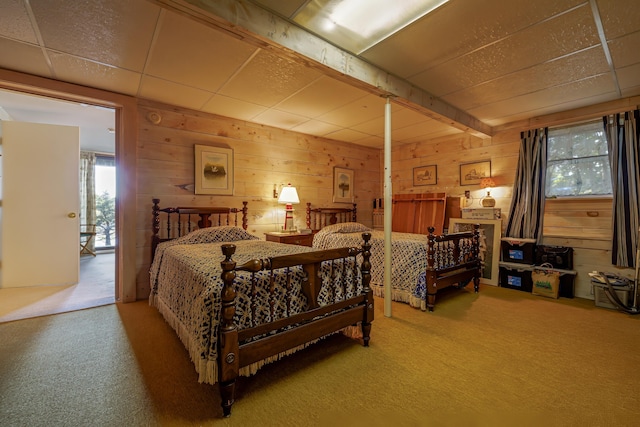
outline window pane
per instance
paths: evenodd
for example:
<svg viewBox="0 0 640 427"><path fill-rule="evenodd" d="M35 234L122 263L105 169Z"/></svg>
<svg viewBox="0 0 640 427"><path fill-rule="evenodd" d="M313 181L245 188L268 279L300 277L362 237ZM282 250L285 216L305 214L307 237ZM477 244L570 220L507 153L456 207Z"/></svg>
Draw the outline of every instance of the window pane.
<svg viewBox="0 0 640 427"><path fill-rule="evenodd" d="M611 194L611 179L607 145L603 127L600 121L549 130L547 148L547 172L546 197L563 196L583 196Z"/></svg>

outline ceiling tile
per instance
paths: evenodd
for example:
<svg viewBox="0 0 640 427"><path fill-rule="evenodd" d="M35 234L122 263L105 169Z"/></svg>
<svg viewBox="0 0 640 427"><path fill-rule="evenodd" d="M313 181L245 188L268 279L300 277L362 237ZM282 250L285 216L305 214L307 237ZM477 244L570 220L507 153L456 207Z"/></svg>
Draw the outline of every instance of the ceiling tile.
<svg viewBox="0 0 640 427"><path fill-rule="evenodd" d="M29 17L24 1L14 0L0 2L0 37L5 37L16 40L34 44L39 44Z"/></svg>
<svg viewBox="0 0 640 427"><path fill-rule="evenodd" d="M112 67L80 58L64 54L54 52L50 52L49 55L56 77L65 81L81 85L94 87L133 96L137 94L141 78L141 74L128 70Z"/></svg>
<svg viewBox="0 0 640 427"><path fill-rule="evenodd" d="M340 129L338 126L324 122L316 120L309 120L291 129L297 132L306 133L312 135L323 136L336 131Z"/></svg>
<svg viewBox="0 0 640 427"><path fill-rule="evenodd" d="M640 94L640 63L636 63L636 64L616 70L619 85L625 96L634 96Z"/></svg>
<svg viewBox="0 0 640 427"><path fill-rule="evenodd" d="M469 88L458 91L443 97L445 101L465 110L500 101L551 87L568 83L609 72L609 67L604 52L600 45L586 50L521 70Z"/></svg>
<svg viewBox="0 0 640 427"><path fill-rule="evenodd" d="M96 1L36 0L30 2L46 47L52 49L138 72L142 72L151 43L160 8L151 2L123 0Z"/></svg>
<svg viewBox="0 0 640 427"><path fill-rule="evenodd" d="M384 116L385 100L379 96L373 95L368 95L365 97L357 100L318 117L319 120L345 127L351 127L372 120L379 118L382 120Z"/></svg>
<svg viewBox="0 0 640 427"><path fill-rule="evenodd" d="M244 120L250 120L257 115L265 111L268 108L256 104L231 98L221 95L215 95L203 106L202 110L206 112L239 119Z"/></svg>
<svg viewBox="0 0 640 427"><path fill-rule="evenodd" d="M608 44L612 58L613 64L615 68L620 68L640 62L640 31L621 37L609 42Z"/></svg>
<svg viewBox="0 0 640 427"><path fill-rule="evenodd" d="M320 77L320 73L316 70L299 63L278 56L262 49L239 73L218 92L223 95L270 107L287 98Z"/></svg>
<svg viewBox="0 0 640 427"><path fill-rule="evenodd" d="M528 28L500 41L419 74L409 80L437 96L443 96L449 93L493 79L505 74L513 72L599 44L599 40L590 8L587 4L557 17Z"/></svg>
<svg viewBox="0 0 640 427"><path fill-rule="evenodd" d="M394 140L405 142L412 142L434 138L442 135L442 132L447 132L456 133L460 131L444 123L432 119L428 119L419 123L394 130L392 133L392 139Z"/></svg>
<svg viewBox="0 0 640 427"><path fill-rule="evenodd" d="M290 129L309 120L307 117L302 116L274 109L269 109L254 117L253 120L255 122L286 129Z"/></svg>
<svg viewBox="0 0 640 427"><path fill-rule="evenodd" d="M366 97L369 94L363 90L359 89L337 80L326 76L321 77L283 101L279 103L276 107L281 110L302 115L310 118L314 118L362 98Z"/></svg>
<svg viewBox="0 0 640 427"><path fill-rule="evenodd" d="M35 75L49 78L53 77L50 69L46 62L45 57L41 48L31 45L3 38L0 38L0 67L23 72Z"/></svg>
<svg viewBox="0 0 640 427"><path fill-rule="evenodd" d="M351 129L344 128L335 132L330 133L324 136L328 137L327 138L340 140L341 141L354 142L358 140L361 140L369 136L365 134L360 132L355 131Z"/></svg>
<svg viewBox="0 0 640 427"><path fill-rule="evenodd" d="M605 34L607 40L611 40L633 32L640 31L640 10L637 0L595 0L598 8Z"/></svg>
<svg viewBox="0 0 640 427"><path fill-rule="evenodd" d="M170 13L163 13L160 23L160 30L153 46L149 60L145 70L150 75L208 91L214 92L221 88L233 75L251 56L255 52L256 48L222 32L208 27L181 15Z"/></svg>
<svg viewBox="0 0 640 427"><path fill-rule="evenodd" d="M144 76L142 79L138 96L145 98L162 102L171 105L198 110L208 101L212 94L205 91L148 76Z"/></svg>

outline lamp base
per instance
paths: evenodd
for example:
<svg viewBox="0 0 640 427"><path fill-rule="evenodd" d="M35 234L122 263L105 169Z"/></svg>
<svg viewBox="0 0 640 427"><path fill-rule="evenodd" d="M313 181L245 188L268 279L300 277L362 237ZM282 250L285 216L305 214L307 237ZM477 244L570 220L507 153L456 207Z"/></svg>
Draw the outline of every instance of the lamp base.
<svg viewBox="0 0 640 427"><path fill-rule="evenodd" d="M487 196L482 199L481 202L482 206L485 207L494 207L496 203L495 199L488 194L487 195Z"/></svg>

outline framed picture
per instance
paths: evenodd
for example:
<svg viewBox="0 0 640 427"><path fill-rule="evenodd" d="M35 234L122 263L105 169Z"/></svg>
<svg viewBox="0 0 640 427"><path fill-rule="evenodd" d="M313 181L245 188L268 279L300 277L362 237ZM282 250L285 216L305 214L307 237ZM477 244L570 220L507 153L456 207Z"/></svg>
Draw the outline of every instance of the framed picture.
<svg viewBox="0 0 640 427"><path fill-rule="evenodd" d="M195 145L195 194L224 195L233 195L233 174L234 170L233 161L233 150L229 148L215 147L211 146Z"/></svg>
<svg viewBox="0 0 640 427"><path fill-rule="evenodd" d="M427 166L422 166L413 168L413 186L433 185L437 184L437 165L429 165Z"/></svg>
<svg viewBox="0 0 640 427"><path fill-rule="evenodd" d="M333 203L353 203L354 199L354 170L338 167L334 167L333 190Z"/></svg>
<svg viewBox="0 0 640 427"><path fill-rule="evenodd" d="M483 178L487 178L491 177L491 161L482 161L478 162L463 164L460 165L460 185L470 185L479 184Z"/></svg>
<svg viewBox="0 0 640 427"><path fill-rule="evenodd" d="M483 283L498 286L501 236L501 220L488 220L451 218L448 232L452 233L466 231L473 231L473 224L479 224L480 240L480 255L483 265L483 270L480 282Z"/></svg>

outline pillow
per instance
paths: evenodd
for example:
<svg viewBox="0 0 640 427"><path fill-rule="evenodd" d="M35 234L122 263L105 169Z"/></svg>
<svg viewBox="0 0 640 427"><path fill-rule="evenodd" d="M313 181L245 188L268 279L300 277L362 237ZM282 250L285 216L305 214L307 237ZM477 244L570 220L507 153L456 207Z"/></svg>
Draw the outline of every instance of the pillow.
<svg viewBox="0 0 640 427"><path fill-rule="evenodd" d="M364 232L372 230L361 223L353 222L344 222L323 227L321 231L324 233L349 233Z"/></svg>
<svg viewBox="0 0 640 427"><path fill-rule="evenodd" d="M203 243L226 242L230 242L242 240L258 240L259 238L249 233L242 228L235 226L218 226L214 227L208 227L195 230L179 238L174 240L174 244L194 244Z"/></svg>

